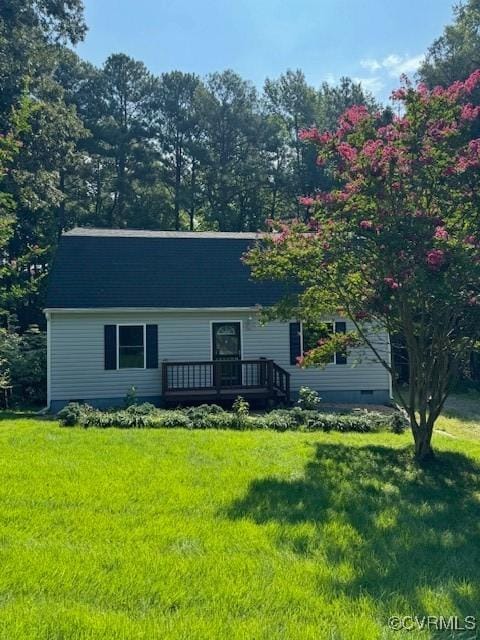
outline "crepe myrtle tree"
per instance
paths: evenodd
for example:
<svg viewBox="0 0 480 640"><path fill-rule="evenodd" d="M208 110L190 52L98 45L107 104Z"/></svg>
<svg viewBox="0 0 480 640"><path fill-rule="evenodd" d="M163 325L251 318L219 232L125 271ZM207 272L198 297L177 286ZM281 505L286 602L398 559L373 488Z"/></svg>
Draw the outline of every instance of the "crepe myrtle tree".
<svg viewBox="0 0 480 640"><path fill-rule="evenodd" d="M295 281L300 293L281 302L272 312L279 317L295 316L306 321L339 313L352 321L354 330L318 341L318 345L299 359L299 366L320 365L329 361L334 351L366 345L392 376L399 400L408 415L414 440L416 459L423 464L433 457L431 442L434 424L441 411L460 366L480 337L480 138L475 137L480 111L473 98L480 84L480 69L463 82L456 82L447 88L428 89L425 85L414 86L404 77L401 88L391 94L394 102L399 103L398 113L387 122L381 114L372 114L363 106L349 108L341 117L336 131L322 133L314 128L302 132L302 138L318 147L318 162L330 170L337 186L329 192L317 192L299 199L311 216L307 223L296 220L270 226L273 231L244 257L256 278ZM397 382L395 363L378 349L372 328L402 337L409 363L409 390L404 392Z"/></svg>

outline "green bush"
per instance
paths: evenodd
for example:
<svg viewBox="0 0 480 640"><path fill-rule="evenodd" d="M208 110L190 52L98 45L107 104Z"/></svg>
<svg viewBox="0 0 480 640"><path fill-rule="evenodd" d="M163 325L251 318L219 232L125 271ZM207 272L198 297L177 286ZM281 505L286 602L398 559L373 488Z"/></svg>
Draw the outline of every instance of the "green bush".
<svg viewBox="0 0 480 640"><path fill-rule="evenodd" d="M12 387L13 401L27 404L42 405L46 404L46 388L47 384L46 375L46 334L33 325L21 335L12 327L0 329L0 359L2 363L2 369L8 372Z"/></svg>
<svg viewBox="0 0 480 640"><path fill-rule="evenodd" d="M184 415L188 417L193 427L199 429L205 429L210 427L212 423L212 418L216 418L219 416L227 415L223 408L218 405L213 404L211 405L203 404L196 407L189 407L182 410Z"/></svg>
<svg viewBox="0 0 480 640"><path fill-rule="evenodd" d="M194 424L187 414L186 416L181 410L165 412L165 415L161 419L161 426L169 428L185 428L190 429L194 428Z"/></svg>
<svg viewBox="0 0 480 640"><path fill-rule="evenodd" d="M296 410L273 410L265 416L265 422L266 428L278 431L284 431L297 429L299 425L299 422L294 412Z"/></svg>
<svg viewBox="0 0 480 640"><path fill-rule="evenodd" d="M313 410L305 410L298 407L290 409L276 409L264 415L248 415L248 403L239 400L236 405L236 411L228 412L215 405L206 405L166 411L158 409L150 404L132 405L125 409L102 411L85 404L71 403L59 412L58 417L64 426L80 425L84 427L153 428L224 429L240 430L247 429L268 429L282 432L291 430L308 431L368 432L388 429L400 433L406 421L399 412L385 414L377 412L357 411L346 413L325 413Z"/></svg>
<svg viewBox="0 0 480 640"><path fill-rule="evenodd" d="M57 416L64 426L73 426L80 423L80 418L84 407L78 403L70 403L60 411Z"/></svg>
<svg viewBox="0 0 480 640"><path fill-rule="evenodd" d="M299 397L297 403L300 408L306 410L318 410L321 400L319 394L314 390L306 386L302 386L299 391Z"/></svg>

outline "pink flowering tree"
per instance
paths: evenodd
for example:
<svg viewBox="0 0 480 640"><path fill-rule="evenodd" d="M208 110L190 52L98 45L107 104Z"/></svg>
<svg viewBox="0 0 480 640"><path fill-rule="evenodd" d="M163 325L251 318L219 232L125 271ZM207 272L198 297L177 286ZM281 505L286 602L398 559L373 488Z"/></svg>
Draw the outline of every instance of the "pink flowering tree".
<svg viewBox="0 0 480 640"><path fill-rule="evenodd" d="M388 123L359 106L346 110L333 134L312 129L302 132L303 139L318 148L318 162L330 171L337 187L328 192L310 194L299 199L310 216L309 222L294 220L272 227L273 232L245 257L255 277L295 281L301 293L280 303L271 313L308 320L340 313L351 320L356 330L320 341L300 362L300 366L320 365L329 361L332 352L366 344L391 375L401 403L407 413L413 434L416 459L423 463L433 456L431 443L433 428L464 359L480 339L480 139L476 139L480 107L472 102L476 87L480 84L480 69L463 82L428 90L424 85L412 86L405 78L402 87L391 96L399 104L398 113ZM377 350L373 336L376 330L387 331L391 337L401 336L409 363L408 393L399 388L394 364Z"/></svg>

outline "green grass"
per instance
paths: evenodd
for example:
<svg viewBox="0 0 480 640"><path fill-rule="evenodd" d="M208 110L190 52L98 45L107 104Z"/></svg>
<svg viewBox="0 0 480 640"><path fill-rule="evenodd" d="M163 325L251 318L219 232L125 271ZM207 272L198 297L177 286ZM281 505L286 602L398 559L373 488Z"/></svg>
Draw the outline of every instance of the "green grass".
<svg viewBox="0 0 480 640"><path fill-rule="evenodd" d="M7 414L0 422L0 639L34 639L257 640L294 639L365 640L403 638L475 637L471 635L436 635L432 632L403 633L387 630L389 615L480 615L480 440L435 434L435 444L440 453L436 467L422 472L411 466L410 436L387 434L329 434L164 430L89 430L61 428L54 422Z"/></svg>

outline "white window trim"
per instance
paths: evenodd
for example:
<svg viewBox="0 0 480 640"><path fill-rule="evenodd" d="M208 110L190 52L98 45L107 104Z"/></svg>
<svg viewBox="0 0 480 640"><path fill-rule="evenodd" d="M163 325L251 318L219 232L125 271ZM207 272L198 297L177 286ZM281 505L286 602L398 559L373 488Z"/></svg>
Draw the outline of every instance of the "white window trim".
<svg viewBox="0 0 480 640"><path fill-rule="evenodd" d="M122 323L116 325L116 370L127 370L131 371L140 370L146 370L146 323L131 322L133 323ZM127 326L141 326L143 329L143 351L144 367L124 367L120 368L119 363L120 344L119 341L119 328Z"/></svg>
<svg viewBox="0 0 480 640"><path fill-rule="evenodd" d="M301 352L301 356L304 357L304 350L303 329L304 323L302 320L300 323L300 336ZM326 324L332 324L333 328L333 334L337 333L336 332L336 326L337 320L328 320L323 322ZM337 365L337 355L335 351L332 361L327 363L326 366L331 365Z"/></svg>

